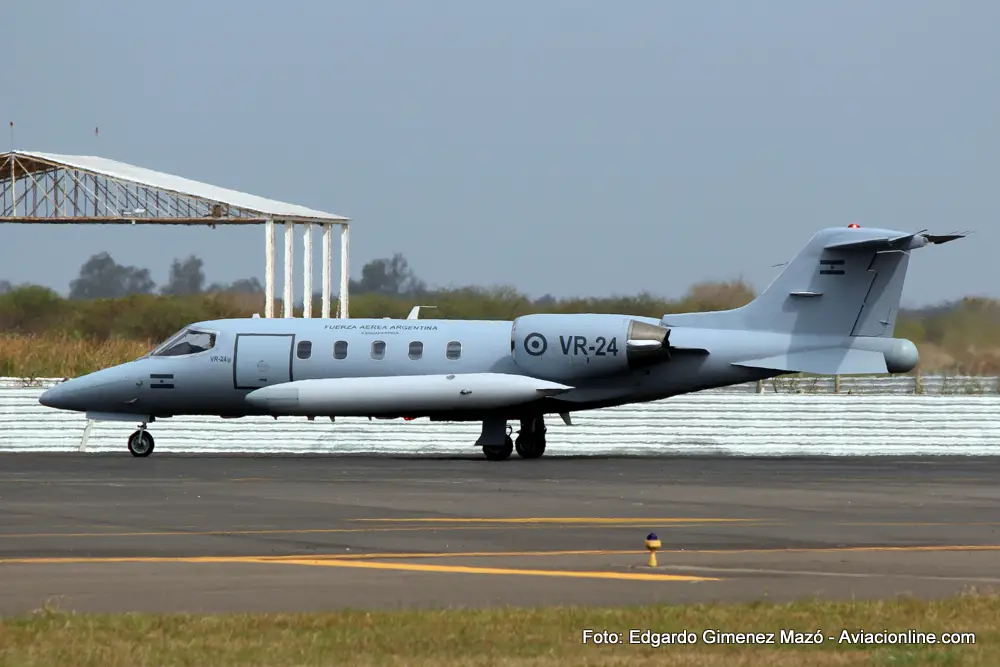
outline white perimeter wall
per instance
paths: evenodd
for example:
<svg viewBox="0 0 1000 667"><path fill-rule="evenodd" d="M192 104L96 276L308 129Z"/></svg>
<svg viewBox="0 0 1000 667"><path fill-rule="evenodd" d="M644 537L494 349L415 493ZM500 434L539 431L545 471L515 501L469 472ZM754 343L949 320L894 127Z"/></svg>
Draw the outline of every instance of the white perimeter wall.
<svg viewBox="0 0 1000 667"><path fill-rule="evenodd" d="M573 426L565 426L557 416L548 417L548 456L627 454L839 455L1000 454L1000 401L996 378L922 378L921 395L914 395L914 378L843 378L837 395L832 377L764 384L762 394L754 384L694 394L657 402L573 414ZM170 418L150 425L158 452L327 453L478 454L473 444L479 432L478 424L350 418L337 420L294 418L253 418L226 420L215 417ZM44 408L36 399L51 381L26 381L0 378L0 451L71 452L125 452L126 440L136 424L88 421L81 415Z"/></svg>

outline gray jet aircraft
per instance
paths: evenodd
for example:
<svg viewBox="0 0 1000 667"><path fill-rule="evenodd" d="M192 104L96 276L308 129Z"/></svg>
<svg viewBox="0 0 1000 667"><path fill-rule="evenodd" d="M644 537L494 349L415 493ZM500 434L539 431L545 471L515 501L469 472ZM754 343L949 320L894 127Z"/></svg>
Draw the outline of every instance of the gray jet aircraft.
<svg viewBox="0 0 1000 667"><path fill-rule="evenodd" d="M558 414L568 426L572 412L653 400L793 373L828 374L906 373L919 363L914 343L892 337L911 250L960 238L966 234L935 235L850 226L820 230L753 302L733 310L665 315L661 319L615 314L531 314L510 321L246 318L199 322L186 327L140 359L60 383L44 392L39 402L53 408L86 412L88 419L141 422L127 442L133 456L149 456L155 445L146 425L177 415L212 415L234 419L251 415L325 417L349 416L482 422L481 435L475 443L489 460L506 460L515 449L522 458L540 458L546 449L545 415ZM514 419L521 424L515 441L508 423Z"/></svg>

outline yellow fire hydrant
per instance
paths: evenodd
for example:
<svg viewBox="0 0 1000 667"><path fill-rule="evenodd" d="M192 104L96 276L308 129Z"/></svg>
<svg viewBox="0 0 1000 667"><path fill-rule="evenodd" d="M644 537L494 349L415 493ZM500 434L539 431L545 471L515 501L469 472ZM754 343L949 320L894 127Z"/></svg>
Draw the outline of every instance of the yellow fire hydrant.
<svg viewBox="0 0 1000 667"><path fill-rule="evenodd" d="M661 548L661 542L657 536L653 533L649 533L645 541L645 546L650 552L648 564L649 567L657 567L656 551Z"/></svg>

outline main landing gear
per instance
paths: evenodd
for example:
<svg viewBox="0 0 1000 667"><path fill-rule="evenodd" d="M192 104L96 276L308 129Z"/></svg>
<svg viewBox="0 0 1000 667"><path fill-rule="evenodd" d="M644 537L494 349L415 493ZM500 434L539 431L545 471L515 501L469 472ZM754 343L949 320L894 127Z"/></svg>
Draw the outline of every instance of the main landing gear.
<svg viewBox="0 0 1000 667"><path fill-rule="evenodd" d="M515 441L511 436L512 429L504 421L492 420L483 420L483 432L477 444L481 446L488 461L500 461L508 459L515 450L522 459L538 459L544 454L546 446L545 436L546 430L543 416L539 415L528 419L522 419L519 434ZM501 437L503 444L499 444Z"/></svg>
<svg viewBox="0 0 1000 667"><path fill-rule="evenodd" d="M521 421L521 428L514 444L516 451L521 458L530 459L540 458L544 454L546 447L544 417L541 415Z"/></svg>
<svg viewBox="0 0 1000 667"><path fill-rule="evenodd" d="M146 424L142 423L139 427L128 439L128 448L131 454L136 457L147 457L153 452L154 446L154 440L150 433L146 430Z"/></svg>

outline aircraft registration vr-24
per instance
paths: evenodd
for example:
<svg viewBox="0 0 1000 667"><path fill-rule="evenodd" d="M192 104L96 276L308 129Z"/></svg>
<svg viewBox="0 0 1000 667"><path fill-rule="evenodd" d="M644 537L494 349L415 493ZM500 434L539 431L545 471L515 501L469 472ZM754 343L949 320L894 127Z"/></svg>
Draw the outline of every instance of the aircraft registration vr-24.
<svg viewBox="0 0 1000 667"><path fill-rule="evenodd" d="M510 321L246 318L199 322L186 327L140 359L63 382L45 391L39 400L44 406L87 413L88 419L142 422L127 442L133 456L149 456L155 444L146 426L153 421L179 415L216 415L227 419L253 415L322 417L427 418L438 421L481 421L482 432L476 443L490 460L506 460L515 449L522 458L540 458L546 449L544 415L557 414L569 425L571 412L653 400L798 372L817 374L876 374L908 372L919 363L914 343L892 337L911 250L960 238L966 234L935 235L851 226L820 230L754 301L732 310L664 315L661 319L613 314L531 314ZM516 442L507 422L521 422Z"/></svg>

